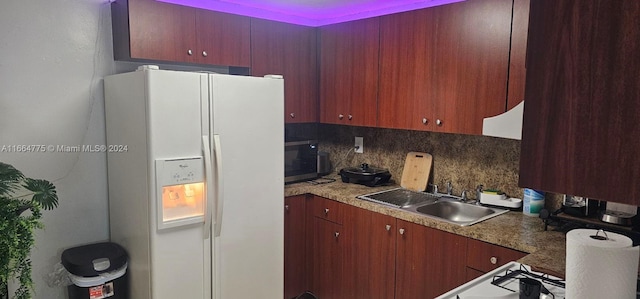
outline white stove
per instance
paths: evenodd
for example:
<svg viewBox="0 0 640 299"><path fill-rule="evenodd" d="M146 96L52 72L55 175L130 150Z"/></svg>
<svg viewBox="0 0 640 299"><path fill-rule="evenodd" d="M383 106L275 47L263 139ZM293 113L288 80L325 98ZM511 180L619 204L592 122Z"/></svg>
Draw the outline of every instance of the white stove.
<svg viewBox="0 0 640 299"><path fill-rule="evenodd" d="M515 298L519 298L519 278L532 278L541 282L545 290L541 292L540 299L561 299L565 297L564 280L553 276L537 272L533 272L529 266L515 262L510 262L465 284L454 289L436 298L437 299L484 299Z"/></svg>

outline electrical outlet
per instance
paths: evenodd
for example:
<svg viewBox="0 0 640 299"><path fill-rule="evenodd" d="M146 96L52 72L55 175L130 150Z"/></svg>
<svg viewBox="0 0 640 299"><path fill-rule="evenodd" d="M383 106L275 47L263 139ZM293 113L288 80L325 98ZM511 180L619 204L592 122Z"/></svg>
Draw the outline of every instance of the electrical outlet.
<svg viewBox="0 0 640 299"><path fill-rule="evenodd" d="M363 137L355 137L355 152L358 153L363 153Z"/></svg>

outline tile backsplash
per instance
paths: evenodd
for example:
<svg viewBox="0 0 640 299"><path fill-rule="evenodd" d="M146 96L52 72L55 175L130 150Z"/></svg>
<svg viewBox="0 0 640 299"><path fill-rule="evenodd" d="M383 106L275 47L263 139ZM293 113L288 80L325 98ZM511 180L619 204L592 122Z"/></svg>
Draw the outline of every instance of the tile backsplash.
<svg viewBox="0 0 640 299"><path fill-rule="evenodd" d="M509 196L522 198L523 190L517 186L520 149L520 141L490 137L403 130L320 124L306 124L304 125L287 125L287 136L305 136L319 139L319 150L328 152L335 172L345 167L351 167L366 163L375 167L388 169L392 175L392 179L399 183L407 153L413 151L430 153L433 157L433 163L430 182L438 185L442 191L448 180L452 182L454 195L459 195L464 190L468 190L469 198L475 198L475 187L480 184L488 188L496 188L506 192ZM364 137L364 154L353 153L355 136Z"/></svg>

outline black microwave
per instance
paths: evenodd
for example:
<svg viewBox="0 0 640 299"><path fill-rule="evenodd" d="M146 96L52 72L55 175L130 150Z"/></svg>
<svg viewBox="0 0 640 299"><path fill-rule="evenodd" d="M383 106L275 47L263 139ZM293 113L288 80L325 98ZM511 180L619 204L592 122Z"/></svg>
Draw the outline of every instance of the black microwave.
<svg viewBox="0 0 640 299"><path fill-rule="evenodd" d="M285 168L285 178L284 182L288 183L318 178L317 168L318 140L296 140L294 141L289 141L285 142L284 168Z"/></svg>

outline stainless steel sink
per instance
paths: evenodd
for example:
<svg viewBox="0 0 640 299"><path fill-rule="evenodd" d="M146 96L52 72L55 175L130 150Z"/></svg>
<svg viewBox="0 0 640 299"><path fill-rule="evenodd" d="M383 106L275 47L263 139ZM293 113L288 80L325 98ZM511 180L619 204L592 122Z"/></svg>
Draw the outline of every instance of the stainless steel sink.
<svg viewBox="0 0 640 299"><path fill-rule="evenodd" d="M435 219L462 226L468 226L508 212L508 210L499 209L471 204L463 202L461 198L445 194L435 194L413 191L402 188L398 188L359 196L357 198L371 201L388 205L404 210L420 214Z"/></svg>
<svg viewBox="0 0 640 299"><path fill-rule="evenodd" d="M357 198L371 201L399 208L406 208L417 205L427 203L433 203L440 197L429 193L414 191L402 188L397 188L359 196Z"/></svg>
<svg viewBox="0 0 640 299"><path fill-rule="evenodd" d="M465 203L458 201L444 200L440 200L434 203L417 206L412 208L413 211L436 219L463 226L468 226L505 213L509 210L505 210Z"/></svg>

